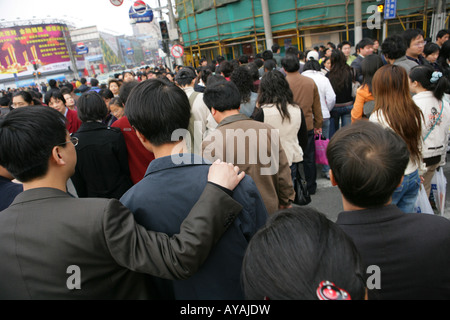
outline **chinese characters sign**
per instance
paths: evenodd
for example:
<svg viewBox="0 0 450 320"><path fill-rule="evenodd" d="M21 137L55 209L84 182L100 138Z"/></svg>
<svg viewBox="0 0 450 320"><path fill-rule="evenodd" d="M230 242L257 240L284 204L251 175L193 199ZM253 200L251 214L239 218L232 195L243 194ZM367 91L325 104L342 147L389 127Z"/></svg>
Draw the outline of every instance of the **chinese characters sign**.
<svg viewBox="0 0 450 320"><path fill-rule="evenodd" d="M47 24L45 25L19 26L8 28L0 29L0 74L9 74L27 71L29 66L36 64L43 66L58 63L70 61L70 58L63 32L68 32L67 26L60 24Z"/></svg>
<svg viewBox="0 0 450 320"><path fill-rule="evenodd" d="M384 19L393 19L396 17L396 13L397 1L395 0L386 0L385 2L384 15Z"/></svg>

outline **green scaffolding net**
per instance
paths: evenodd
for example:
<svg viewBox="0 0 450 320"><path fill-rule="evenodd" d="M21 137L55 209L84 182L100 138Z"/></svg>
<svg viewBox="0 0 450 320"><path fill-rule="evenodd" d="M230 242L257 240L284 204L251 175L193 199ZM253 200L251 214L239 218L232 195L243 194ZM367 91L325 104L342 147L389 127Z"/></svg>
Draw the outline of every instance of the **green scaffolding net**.
<svg viewBox="0 0 450 320"><path fill-rule="evenodd" d="M264 24L260 0L177 0L176 5L178 16L178 24L181 31L185 46L195 45L208 42L225 40L264 33ZM354 1L336 0L268 0L272 30L274 32L280 31L342 24L354 22ZM425 8L424 1L420 0L397 0L397 15L402 16L422 12ZM379 4L383 5L384 1L362 0L362 20L370 19L376 11ZM432 7L432 1L430 1L428 8Z"/></svg>

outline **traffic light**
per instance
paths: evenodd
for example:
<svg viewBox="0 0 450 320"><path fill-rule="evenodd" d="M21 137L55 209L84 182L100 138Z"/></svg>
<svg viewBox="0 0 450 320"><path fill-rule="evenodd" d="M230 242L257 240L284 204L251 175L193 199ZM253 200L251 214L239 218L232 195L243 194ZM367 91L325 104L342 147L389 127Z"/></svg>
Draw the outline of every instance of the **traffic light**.
<svg viewBox="0 0 450 320"><path fill-rule="evenodd" d="M169 40L169 34L167 24L167 22L163 20L164 21L159 21L160 28L163 41L164 40Z"/></svg>

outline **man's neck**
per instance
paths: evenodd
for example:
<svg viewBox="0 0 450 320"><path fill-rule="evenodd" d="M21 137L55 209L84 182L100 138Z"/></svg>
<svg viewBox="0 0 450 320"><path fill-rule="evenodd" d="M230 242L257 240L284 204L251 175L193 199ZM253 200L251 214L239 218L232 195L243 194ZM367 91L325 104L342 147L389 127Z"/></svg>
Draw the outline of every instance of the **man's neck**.
<svg viewBox="0 0 450 320"><path fill-rule="evenodd" d="M37 179L34 180L29 182L23 183L23 187L24 191L32 189L41 188L51 188L58 189L64 192L67 192L67 180L62 178L56 177L58 178L52 178L47 175L45 177Z"/></svg>
<svg viewBox="0 0 450 320"><path fill-rule="evenodd" d="M154 146L152 147L152 151L156 159L177 154L183 153L187 151L187 149L186 144L184 140L181 140L183 141L164 144L156 147Z"/></svg>
<svg viewBox="0 0 450 320"><path fill-rule="evenodd" d="M358 211L368 209L366 208L359 207L351 203L347 200L346 200L344 196L342 196L342 202L344 211ZM384 205L385 206L390 205L391 203L391 199L389 202Z"/></svg>
<svg viewBox="0 0 450 320"><path fill-rule="evenodd" d="M407 51L406 54L407 57L417 60L419 59L419 56L411 53L410 51Z"/></svg>
<svg viewBox="0 0 450 320"><path fill-rule="evenodd" d="M214 117L217 123L219 123L223 121L225 119L231 116L235 115L240 114L239 110L238 109L234 109L232 110L228 110L221 112L217 112L215 117Z"/></svg>

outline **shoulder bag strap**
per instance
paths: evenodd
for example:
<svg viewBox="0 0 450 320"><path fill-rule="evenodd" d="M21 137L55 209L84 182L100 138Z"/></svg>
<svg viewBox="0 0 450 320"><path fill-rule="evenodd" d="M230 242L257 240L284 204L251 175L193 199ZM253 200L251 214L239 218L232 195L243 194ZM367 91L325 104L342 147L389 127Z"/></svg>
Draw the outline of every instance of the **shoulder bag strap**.
<svg viewBox="0 0 450 320"><path fill-rule="evenodd" d="M428 133L424 139L424 141L428 138L431 133L432 132L439 121L441 117L443 112L444 106L443 102L441 102L441 111L439 116L435 122L431 129Z"/></svg>

